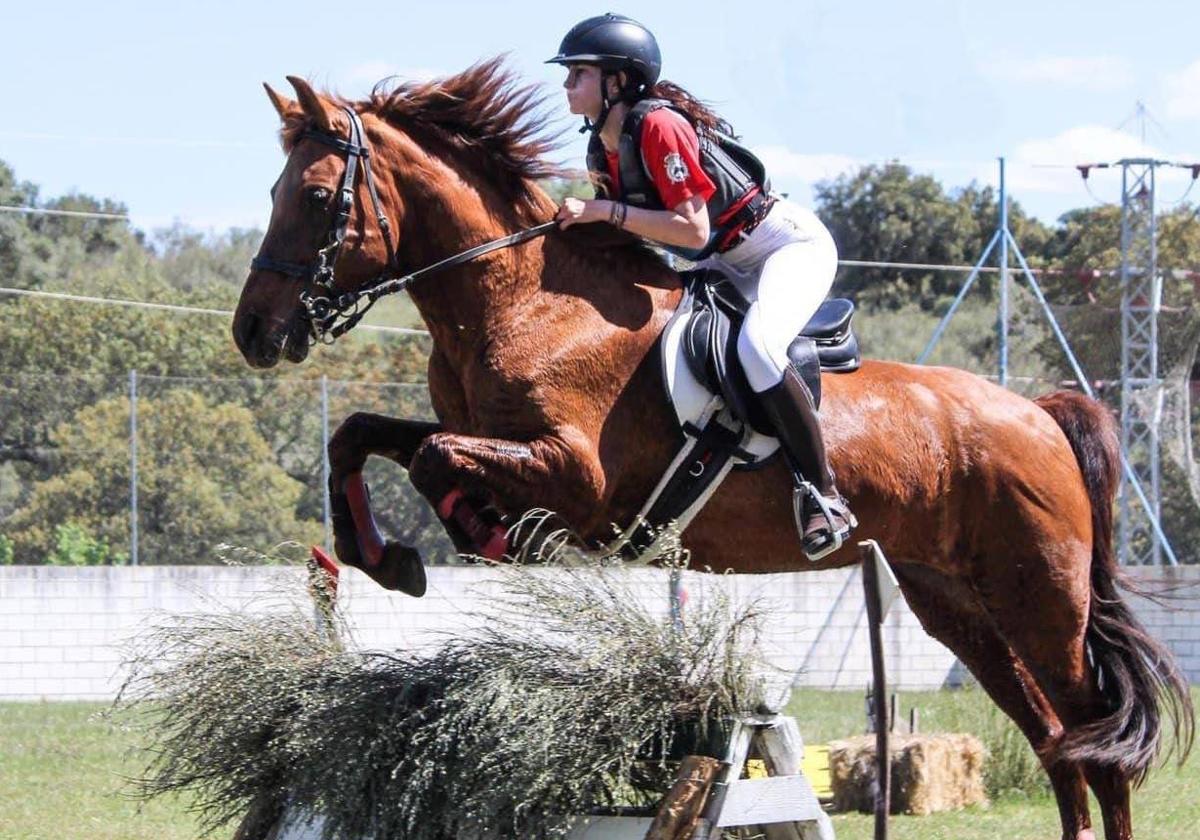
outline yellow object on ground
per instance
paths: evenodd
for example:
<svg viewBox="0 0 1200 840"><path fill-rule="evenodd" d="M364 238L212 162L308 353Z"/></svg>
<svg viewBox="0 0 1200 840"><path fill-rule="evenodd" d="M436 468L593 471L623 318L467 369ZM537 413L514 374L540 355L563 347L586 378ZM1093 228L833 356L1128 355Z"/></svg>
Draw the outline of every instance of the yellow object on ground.
<svg viewBox="0 0 1200 840"><path fill-rule="evenodd" d="M825 745L804 745L804 756L801 762L800 772L807 778L818 798L825 800L833 798L829 761L829 748ZM764 778L768 776L765 762L760 759L749 759L746 763L746 776L751 779Z"/></svg>
<svg viewBox="0 0 1200 840"><path fill-rule="evenodd" d="M830 768L830 748L826 745L805 745L804 755L801 764L801 770L808 779L818 798L824 800L833 798L833 792Z"/></svg>

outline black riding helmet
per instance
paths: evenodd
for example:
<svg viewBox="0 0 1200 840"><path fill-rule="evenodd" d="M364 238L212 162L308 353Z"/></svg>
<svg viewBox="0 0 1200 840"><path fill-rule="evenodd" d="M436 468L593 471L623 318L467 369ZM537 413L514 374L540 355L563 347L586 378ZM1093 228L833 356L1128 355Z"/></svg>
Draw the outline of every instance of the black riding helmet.
<svg viewBox="0 0 1200 840"><path fill-rule="evenodd" d="M658 80L661 69L661 53L654 35L643 25L625 16L607 13L603 15L589 18L575 25L563 38L557 55L545 62L563 65L576 64L593 64L606 71L634 70L645 85L651 86Z"/></svg>
<svg viewBox="0 0 1200 840"><path fill-rule="evenodd" d="M583 131L597 131L603 124L611 106L603 79L620 71L630 72L632 78L629 85L621 92L623 96L633 96L644 86L648 88L657 82L661 71L661 53L655 37L645 26L625 16L607 13L603 15L589 18L573 26L563 39L557 54L545 62L562 65L587 64L598 66L602 72L601 93L604 105L595 125L585 118Z"/></svg>

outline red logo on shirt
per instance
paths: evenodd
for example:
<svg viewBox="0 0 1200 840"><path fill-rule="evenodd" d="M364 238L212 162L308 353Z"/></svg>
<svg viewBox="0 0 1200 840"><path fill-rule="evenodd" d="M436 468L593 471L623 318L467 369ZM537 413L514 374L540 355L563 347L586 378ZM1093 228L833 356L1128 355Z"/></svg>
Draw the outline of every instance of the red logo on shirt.
<svg viewBox="0 0 1200 840"><path fill-rule="evenodd" d="M667 177L671 183L681 183L687 180L689 172L686 164L679 153L673 152L666 155L664 159L664 166Z"/></svg>

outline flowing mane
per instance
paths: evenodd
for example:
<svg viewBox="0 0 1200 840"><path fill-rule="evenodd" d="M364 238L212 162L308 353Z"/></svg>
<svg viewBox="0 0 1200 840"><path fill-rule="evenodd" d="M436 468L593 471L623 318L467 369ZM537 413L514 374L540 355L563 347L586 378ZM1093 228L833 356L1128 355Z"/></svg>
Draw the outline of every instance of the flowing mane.
<svg viewBox="0 0 1200 840"><path fill-rule="evenodd" d="M335 104L354 108L359 113L370 113L406 131L422 131L441 141L478 171L488 173L507 198L531 214L544 209L545 196L537 186L539 180L571 177L576 173L565 165L546 160L544 156L562 148L561 131L550 128L551 116L544 108L548 97L534 84L521 84L501 55L475 64L461 73L427 81L408 81L388 88L389 78L377 83L369 99L357 102L328 92L321 94ZM305 129L312 127L310 118L287 119L280 133L285 150L290 150Z"/></svg>
<svg viewBox="0 0 1200 840"><path fill-rule="evenodd" d="M478 153L485 164L492 168L498 165L524 181L568 176L568 169L545 160L544 156L561 148L561 130L550 130L548 126L552 118L545 110L547 96L534 84L521 84L513 72L506 67L502 55L478 63L458 74L434 80L403 82L390 90L386 86L388 80L378 83L366 105L369 111L398 125L413 125L435 129L461 149Z"/></svg>
<svg viewBox="0 0 1200 840"><path fill-rule="evenodd" d="M368 100L354 101L326 91L321 94L334 104L353 108L358 114L370 113L403 130L422 135L421 141L434 140L493 184L529 225L545 221L554 207L537 183L546 180L579 178L580 170L545 158L562 147L564 129L551 127L553 117L545 108L548 97L536 84L522 84L501 55L479 62L458 74L425 81L406 81L390 87L391 78L377 82ZM622 253L654 256L652 250L635 235L601 225L582 225L559 233L581 247L603 252L616 248ZM299 115L285 120L280 133L284 151L290 151L305 130L312 128L312 119Z"/></svg>

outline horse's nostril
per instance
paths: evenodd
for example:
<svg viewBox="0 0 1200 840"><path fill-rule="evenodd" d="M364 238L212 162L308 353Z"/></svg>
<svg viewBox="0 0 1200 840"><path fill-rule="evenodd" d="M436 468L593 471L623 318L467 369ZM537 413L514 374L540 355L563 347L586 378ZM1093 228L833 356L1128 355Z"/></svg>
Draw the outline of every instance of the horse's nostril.
<svg viewBox="0 0 1200 840"><path fill-rule="evenodd" d="M251 348L254 340L259 333L261 326L261 319L255 313L246 313L235 325L234 336L239 348L245 351Z"/></svg>

